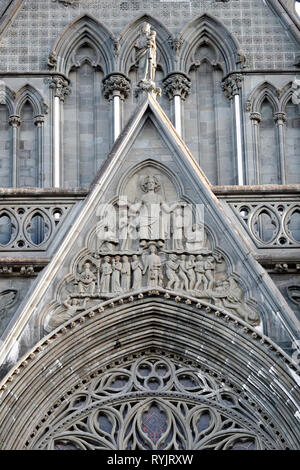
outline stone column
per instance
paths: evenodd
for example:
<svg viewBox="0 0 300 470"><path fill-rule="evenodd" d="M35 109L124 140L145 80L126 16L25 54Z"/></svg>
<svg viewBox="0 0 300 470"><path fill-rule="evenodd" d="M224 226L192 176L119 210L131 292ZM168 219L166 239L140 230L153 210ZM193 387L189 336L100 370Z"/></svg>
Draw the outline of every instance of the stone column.
<svg viewBox="0 0 300 470"><path fill-rule="evenodd" d="M241 110L240 97L240 91L242 86L243 76L242 74L233 74L226 78L222 85L222 89L224 93L226 98L233 101L234 105L235 136L236 140L237 161L238 185L244 185L244 162L243 155L242 132Z"/></svg>
<svg viewBox="0 0 300 470"><path fill-rule="evenodd" d="M113 140L115 141L121 132L122 122L121 103L129 96L130 90L130 82L128 78L124 75L120 73L112 73L103 79L103 91L104 97L110 101L112 106L113 122Z"/></svg>
<svg viewBox="0 0 300 470"><path fill-rule="evenodd" d="M188 76L181 72L175 72L168 75L163 81L163 88L164 92L173 104L174 126L180 136L182 136L182 103L187 97L190 93L191 89L191 81Z"/></svg>
<svg viewBox="0 0 300 470"><path fill-rule="evenodd" d="M44 158L43 154L44 148L44 124L45 120L44 116L40 115L39 115L35 117L34 122L37 127L37 142L38 164L38 180L37 182L39 187L43 186L44 164Z"/></svg>
<svg viewBox="0 0 300 470"><path fill-rule="evenodd" d="M277 126L279 142L279 148L280 168L281 184L286 184L285 160L285 129L286 117L286 113L281 112L277 112L274 116L274 119Z"/></svg>
<svg viewBox="0 0 300 470"><path fill-rule="evenodd" d="M256 184L260 184L260 175L259 146L259 125L261 121L261 114L257 112L253 112L250 114L250 118L252 122L252 130L253 152L254 160L255 174L255 178Z"/></svg>
<svg viewBox="0 0 300 470"><path fill-rule="evenodd" d="M21 123L21 121L20 116L15 115L11 115L9 118L9 123L12 127L12 134L13 132L12 139L13 143L12 148L12 158L13 156L12 163L12 185L13 187L17 187L17 153L18 137L19 127Z"/></svg>
<svg viewBox="0 0 300 470"><path fill-rule="evenodd" d="M54 76L50 81L50 86L53 90L53 148L52 181L53 187L61 187L62 183L62 154L63 116L63 110L62 106L64 102L67 95L71 93L71 89L68 85L68 82L63 77L59 76Z"/></svg>

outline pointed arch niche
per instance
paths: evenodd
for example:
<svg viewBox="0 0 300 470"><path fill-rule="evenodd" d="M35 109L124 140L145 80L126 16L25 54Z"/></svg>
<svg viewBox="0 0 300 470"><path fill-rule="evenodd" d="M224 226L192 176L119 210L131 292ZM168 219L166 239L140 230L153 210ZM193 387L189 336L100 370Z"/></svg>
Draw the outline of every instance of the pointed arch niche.
<svg viewBox="0 0 300 470"><path fill-rule="evenodd" d="M63 117L62 142L61 146L63 155L61 159L62 185L67 188L78 187L87 187L94 177L112 142L112 138L109 119L110 111L109 104L102 95L102 80L107 74L111 73L114 67L113 54L113 36L103 25L88 15L84 15L69 25L57 42L52 52L53 63L57 72L65 74L70 80L71 93L66 97L63 110Z"/></svg>
<svg viewBox="0 0 300 470"><path fill-rule="evenodd" d="M257 87L252 94L249 100L251 107L250 118L252 122L253 158L257 184L279 184L285 182L284 155L282 124L285 119L280 110L280 104L277 90L273 85L268 82L264 82Z"/></svg>
<svg viewBox="0 0 300 470"><path fill-rule="evenodd" d="M285 184L300 184L300 105L293 102L293 94L294 90L293 85L290 81L283 89L281 100L281 109L284 117L283 138L284 153L285 173Z"/></svg>
<svg viewBox="0 0 300 470"><path fill-rule="evenodd" d="M235 69L238 58L238 45L222 24L208 15L204 15L188 25L182 33L183 45L179 61L180 69L190 76L192 84L191 96L184 104L184 137L187 144L211 183L216 184L229 185L237 183L237 171L235 159L234 130L234 114L232 101L228 101L222 92L221 83L222 79L226 74Z"/></svg>
<svg viewBox="0 0 300 470"><path fill-rule="evenodd" d="M43 170L43 139L45 115L47 112L47 108L40 93L34 88L31 85L27 84L16 93L15 104L15 115L11 117L11 124L13 127L13 144L14 151L13 153L14 165L13 176L16 187L41 187L44 179Z"/></svg>
<svg viewBox="0 0 300 470"><path fill-rule="evenodd" d="M12 144L13 140L12 135L12 128L9 122L9 117L13 114L14 98L13 94L9 88L2 84L0 87L0 169L1 167L0 186L3 187L9 187L13 185L13 175Z"/></svg>

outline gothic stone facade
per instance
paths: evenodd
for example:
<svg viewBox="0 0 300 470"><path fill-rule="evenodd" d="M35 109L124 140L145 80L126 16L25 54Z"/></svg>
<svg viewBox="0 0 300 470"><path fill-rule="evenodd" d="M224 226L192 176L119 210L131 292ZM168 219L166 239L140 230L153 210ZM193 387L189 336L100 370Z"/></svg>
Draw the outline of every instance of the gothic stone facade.
<svg viewBox="0 0 300 470"><path fill-rule="evenodd" d="M299 363L300 277L300 23L292 0L206 0L176 1L153 0L0 0L0 56L0 449L217 449L300 449Z"/></svg>

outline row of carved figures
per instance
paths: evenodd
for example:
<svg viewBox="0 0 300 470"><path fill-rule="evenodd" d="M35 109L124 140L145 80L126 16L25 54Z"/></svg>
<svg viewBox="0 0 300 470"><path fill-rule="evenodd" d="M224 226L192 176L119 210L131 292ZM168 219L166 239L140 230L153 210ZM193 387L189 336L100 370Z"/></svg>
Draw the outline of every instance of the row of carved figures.
<svg viewBox="0 0 300 470"><path fill-rule="evenodd" d="M203 291L212 290L214 287L214 281L215 259L213 256L193 255L179 255L172 253L168 255L168 258L164 263L157 253L155 246L150 246L149 250L149 254L145 255L143 261L140 255L135 254L129 259L127 255L105 256L99 263L98 272L94 273L91 268L91 263L87 261L84 263L82 271L78 274L76 279L77 287L76 291L81 295L110 294L116 295L123 292L140 289L143 284L143 275L145 278L144 287L155 287L159 286L174 290L182 290L191 291L196 290ZM164 283L163 264L165 264L165 274L166 280Z"/></svg>

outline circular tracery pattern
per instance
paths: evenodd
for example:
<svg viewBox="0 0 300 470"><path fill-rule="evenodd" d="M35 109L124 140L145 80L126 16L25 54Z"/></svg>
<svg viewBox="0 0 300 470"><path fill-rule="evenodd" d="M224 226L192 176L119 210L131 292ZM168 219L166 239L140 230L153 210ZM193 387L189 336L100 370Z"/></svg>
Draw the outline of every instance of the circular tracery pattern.
<svg viewBox="0 0 300 470"><path fill-rule="evenodd" d="M242 449L253 449L272 448L270 441L261 429L256 428L256 418L251 424L251 414L241 407L237 396L223 384L219 384L211 377L195 368L180 364L168 358L154 355L138 358L133 363L106 371L89 383L85 389L75 393L68 405L46 425L48 429L31 448L64 450L73 449L155 450Z"/></svg>

